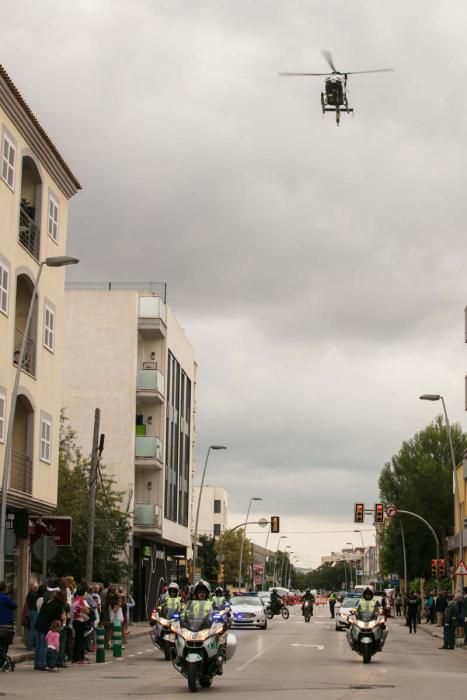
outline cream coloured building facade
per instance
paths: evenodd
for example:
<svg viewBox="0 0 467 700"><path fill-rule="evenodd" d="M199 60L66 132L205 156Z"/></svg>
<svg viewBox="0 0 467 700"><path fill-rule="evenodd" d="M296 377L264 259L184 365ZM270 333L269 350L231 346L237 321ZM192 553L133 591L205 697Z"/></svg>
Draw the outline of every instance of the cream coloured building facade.
<svg viewBox="0 0 467 700"><path fill-rule="evenodd" d="M11 80L4 68L0 67L0 433L0 472L3 472L8 421L12 410L11 401L19 354L39 264L47 258L64 255L67 247L68 202L81 186ZM7 504L9 520L13 523L20 515L37 516L52 513L57 500L59 419L61 404L61 370L64 311L64 269L44 266L36 299L31 327L26 340L26 348L15 411ZM25 593L29 571L28 538L16 537L16 546L9 548L6 559L6 577L14 584L19 597Z"/></svg>
<svg viewBox="0 0 467 700"><path fill-rule="evenodd" d="M165 290L156 286L136 285L135 289L122 285L84 285L70 285L66 292L66 320L63 377L63 406L84 455L90 455L95 407L101 410L100 432L105 434L105 447L102 460L108 474L114 477L118 489L124 493L123 507L132 515L133 533L129 554L134 564L133 583L136 601L152 603L159 580L181 575L187 557L191 556L191 497L195 432L194 413L195 407L196 365L192 347L170 308L164 302ZM138 612L142 618L148 611L142 608Z"/></svg>
<svg viewBox="0 0 467 700"><path fill-rule="evenodd" d="M204 485L202 494L199 514L198 531L198 535L206 535L210 537L219 537L227 529L228 503L228 496L227 492L223 487L217 486ZM195 527L195 521L200 492L200 486L195 486L193 490L193 531Z"/></svg>

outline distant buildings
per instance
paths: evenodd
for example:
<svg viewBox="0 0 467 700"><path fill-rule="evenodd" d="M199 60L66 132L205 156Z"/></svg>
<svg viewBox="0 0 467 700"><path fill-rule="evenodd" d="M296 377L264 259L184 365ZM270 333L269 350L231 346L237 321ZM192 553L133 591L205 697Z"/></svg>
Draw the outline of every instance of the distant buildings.
<svg viewBox="0 0 467 700"><path fill-rule="evenodd" d="M228 495L226 490L219 486L213 486L205 485L203 488L199 514L198 531L198 535L204 535L217 538L221 536L227 527L228 503ZM195 526L195 521L200 491L200 487L196 485L193 489L193 507L192 511L193 531Z"/></svg>
<svg viewBox="0 0 467 700"><path fill-rule="evenodd" d="M187 558L191 556L192 479L194 464L196 364L192 347L170 308L165 303L163 287L140 285L106 285L71 285L67 287L63 377L63 406L85 455L90 453L95 407L101 408L101 432L105 434L105 448L102 460L109 474L116 479L116 488L124 493L124 508L132 515L133 531L128 554L134 566L133 585L135 600L139 602L138 617L145 617L144 601L153 602L160 579L180 578L185 573Z"/></svg>
<svg viewBox="0 0 467 700"><path fill-rule="evenodd" d="M67 245L68 201L82 187L2 66L0 66L0 472L3 472L8 423L20 349L24 338L27 317L40 264L48 258L66 255ZM26 338L26 347L15 410L7 506L11 533L7 547L6 580L14 585L19 603L25 599L30 572L29 517L51 514L57 501L59 423L61 400L62 339L65 318L64 305L64 270L44 265L32 316L32 322Z"/></svg>

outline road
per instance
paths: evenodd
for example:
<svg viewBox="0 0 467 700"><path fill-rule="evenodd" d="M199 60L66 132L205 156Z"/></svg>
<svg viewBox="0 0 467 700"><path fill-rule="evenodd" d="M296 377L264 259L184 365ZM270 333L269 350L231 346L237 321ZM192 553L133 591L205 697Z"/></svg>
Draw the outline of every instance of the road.
<svg viewBox="0 0 467 700"><path fill-rule="evenodd" d="M416 635L410 635L400 622L390 621L389 637L384 651L375 657L370 665L363 665L361 658L349 650L344 632L336 632L326 609L319 608L309 624L303 622L297 608L287 622L274 618L267 631L237 630L238 651L227 665L223 677L215 677L212 689L200 690L197 697L219 696L223 700L237 700L240 694L248 700L307 700L312 697L324 700L343 700L377 695L378 699L405 700L421 697L425 700L444 698L448 692L463 695L467 686L467 650L439 651L440 642L420 630ZM190 695L186 682L153 647L148 636L133 640L126 646L124 658L104 664L67 668L56 674L35 672L31 665L19 664L14 674L2 674L0 680L0 697L21 699L32 695L38 700L103 700L119 698L163 698L169 700Z"/></svg>

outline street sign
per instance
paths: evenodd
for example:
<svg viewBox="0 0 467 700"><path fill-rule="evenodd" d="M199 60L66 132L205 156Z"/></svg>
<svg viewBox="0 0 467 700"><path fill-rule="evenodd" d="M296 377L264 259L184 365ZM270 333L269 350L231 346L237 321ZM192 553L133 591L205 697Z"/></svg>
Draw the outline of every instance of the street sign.
<svg viewBox="0 0 467 700"><path fill-rule="evenodd" d="M384 581L385 582L383 577L378 577L377 582L380 585L384 585Z"/></svg>
<svg viewBox="0 0 467 700"><path fill-rule="evenodd" d="M44 535L48 536L57 546L71 546L72 522L71 517L64 516L62 517L42 517L35 521L34 530L31 536L31 542L32 544Z"/></svg>
<svg viewBox="0 0 467 700"><path fill-rule="evenodd" d="M44 560L49 561L55 558L57 554L58 549L57 545L53 540L48 537L44 536L39 539L34 543L32 547L32 551L35 557L40 561Z"/></svg>
<svg viewBox="0 0 467 700"><path fill-rule="evenodd" d="M265 518L261 518L258 522L258 525L263 528L269 525L269 520Z"/></svg>
<svg viewBox="0 0 467 700"><path fill-rule="evenodd" d="M467 575L467 567L462 559L458 564L455 570L454 574L457 576L463 576Z"/></svg>
<svg viewBox="0 0 467 700"><path fill-rule="evenodd" d="M216 560L219 564L220 563L224 562L225 558L225 555L221 553L220 553L216 555Z"/></svg>
<svg viewBox="0 0 467 700"><path fill-rule="evenodd" d="M398 511L396 506L393 504L389 504L386 508L386 515L389 517L394 517L396 516Z"/></svg>

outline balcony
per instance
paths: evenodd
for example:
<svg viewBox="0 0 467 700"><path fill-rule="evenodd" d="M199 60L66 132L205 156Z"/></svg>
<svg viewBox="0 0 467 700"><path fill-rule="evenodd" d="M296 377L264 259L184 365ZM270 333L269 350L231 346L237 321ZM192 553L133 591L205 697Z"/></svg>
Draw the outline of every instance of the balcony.
<svg viewBox="0 0 467 700"><path fill-rule="evenodd" d="M39 262L40 248L40 228L34 221L30 214L32 209L29 214L24 206L20 206L19 231L19 243Z"/></svg>
<svg viewBox="0 0 467 700"><path fill-rule="evenodd" d="M25 352L23 358L22 369L24 370L29 374L34 377L36 376L36 343L30 336L26 340ZM23 331L15 327L15 338L13 356L13 361L16 366L18 364L21 347L23 341L24 335Z"/></svg>
<svg viewBox="0 0 467 700"><path fill-rule="evenodd" d="M162 440L158 437L142 435L136 435L135 442L135 462L137 466L163 468L164 453Z"/></svg>
<svg viewBox="0 0 467 700"><path fill-rule="evenodd" d="M28 494L32 494L32 463L31 459L13 448L12 453L10 479L10 484L9 488L18 491Z"/></svg>
<svg viewBox="0 0 467 700"><path fill-rule="evenodd" d="M135 503L134 516L134 527L140 529L156 529L160 531L162 528L162 510L161 505L144 503Z"/></svg>
<svg viewBox="0 0 467 700"><path fill-rule="evenodd" d="M167 330L166 323L166 308L161 298L157 296L139 296L139 303L138 329L146 338L153 338L162 339L166 337Z"/></svg>
<svg viewBox="0 0 467 700"><path fill-rule="evenodd" d="M165 381L164 375L158 369L145 368L137 370L137 377L136 390L138 399L144 402L153 402L161 404L164 403Z"/></svg>

